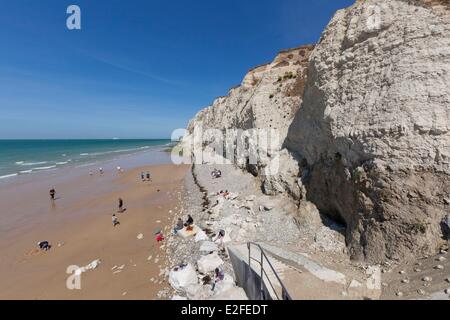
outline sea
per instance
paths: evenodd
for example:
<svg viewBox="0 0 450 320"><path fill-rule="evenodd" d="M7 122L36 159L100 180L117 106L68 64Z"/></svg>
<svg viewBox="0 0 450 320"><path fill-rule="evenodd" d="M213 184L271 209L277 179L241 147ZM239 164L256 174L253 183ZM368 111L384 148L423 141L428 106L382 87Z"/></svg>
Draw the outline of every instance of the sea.
<svg viewBox="0 0 450 320"><path fill-rule="evenodd" d="M103 161L116 159L125 155L144 152L151 152L158 151L162 152L169 147L172 143L170 139L110 139L108 140L0 140L0 180L11 180L17 177L34 173L71 167L79 167L99 163Z"/></svg>

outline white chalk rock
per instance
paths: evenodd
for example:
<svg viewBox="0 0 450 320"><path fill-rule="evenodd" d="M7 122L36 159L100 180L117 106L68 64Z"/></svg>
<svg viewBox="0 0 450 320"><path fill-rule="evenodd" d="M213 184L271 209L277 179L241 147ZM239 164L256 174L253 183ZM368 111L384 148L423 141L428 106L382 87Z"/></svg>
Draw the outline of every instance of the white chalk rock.
<svg viewBox="0 0 450 320"><path fill-rule="evenodd" d="M172 269L169 274L169 282L172 287L176 290L180 292L186 292L187 288L198 283L198 280L196 272L194 268L191 264L189 264L183 268L178 268L178 270Z"/></svg>
<svg viewBox="0 0 450 320"><path fill-rule="evenodd" d="M194 237L195 242L204 241L209 240L208 236L206 234L203 230L201 230L195 235L195 239Z"/></svg>
<svg viewBox="0 0 450 320"><path fill-rule="evenodd" d="M142 233L141 233L137 235L137 239L140 240L142 240L144 237Z"/></svg>
<svg viewBox="0 0 450 320"><path fill-rule="evenodd" d="M242 288L238 287L232 287L227 290L222 292L219 294L214 295L209 299L212 300L248 300L248 298L245 292Z"/></svg>
<svg viewBox="0 0 450 320"><path fill-rule="evenodd" d="M205 274L213 271L218 267L223 264L223 260L218 256L217 252L214 252L214 253L207 255L201 257L197 262L199 272Z"/></svg>
<svg viewBox="0 0 450 320"><path fill-rule="evenodd" d="M212 295L213 293L210 286L206 286L198 284L194 285L192 285L188 287L186 291L187 297L191 300L205 300L209 299Z"/></svg>
<svg viewBox="0 0 450 320"><path fill-rule="evenodd" d="M201 245L199 250L202 252L209 252L216 251L218 250L218 246L213 242L209 241L204 241Z"/></svg>
<svg viewBox="0 0 450 320"><path fill-rule="evenodd" d="M183 297L178 295L174 295L171 299L172 300L189 300L185 297Z"/></svg>

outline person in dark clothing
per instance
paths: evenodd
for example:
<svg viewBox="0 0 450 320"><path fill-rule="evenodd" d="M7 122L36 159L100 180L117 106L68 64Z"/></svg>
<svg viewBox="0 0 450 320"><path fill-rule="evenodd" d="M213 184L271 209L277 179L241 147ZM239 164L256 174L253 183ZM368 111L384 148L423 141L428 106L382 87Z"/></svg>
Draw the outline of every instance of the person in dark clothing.
<svg viewBox="0 0 450 320"><path fill-rule="evenodd" d="M42 242L38 242L38 245L41 250L47 251L49 250L51 246L50 246L48 241L40 241Z"/></svg>
<svg viewBox="0 0 450 320"><path fill-rule="evenodd" d="M141 172L141 180L144 181L145 181L145 176L144 172Z"/></svg>
<svg viewBox="0 0 450 320"><path fill-rule="evenodd" d="M123 200L124 199L120 198L118 200L119 205L118 203L119 212L123 212L124 211L123 208Z"/></svg>
<svg viewBox="0 0 450 320"><path fill-rule="evenodd" d="M147 172L146 175L147 180L150 181L151 181L151 179L150 172Z"/></svg>
<svg viewBox="0 0 450 320"><path fill-rule="evenodd" d="M56 192L54 188L52 188L49 192L49 194L51 198L52 201L56 199L55 198Z"/></svg>
<svg viewBox="0 0 450 320"><path fill-rule="evenodd" d="M187 219L185 224L183 225L187 226L191 226L194 222L194 221L191 215L188 215L188 219Z"/></svg>

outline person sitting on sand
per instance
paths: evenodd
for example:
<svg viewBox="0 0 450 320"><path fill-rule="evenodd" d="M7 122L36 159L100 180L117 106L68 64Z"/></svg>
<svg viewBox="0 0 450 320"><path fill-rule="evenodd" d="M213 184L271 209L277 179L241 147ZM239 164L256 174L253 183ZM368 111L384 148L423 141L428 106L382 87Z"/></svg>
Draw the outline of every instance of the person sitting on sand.
<svg viewBox="0 0 450 320"><path fill-rule="evenodd" d="M124 199L120 198L118 200L118 212L122 212L124 211L123 204L123 200Z"/></svg>
<svg viewBox="0 0 450 320"><path fill-rule="evenodd" d="M188 214L188 218L185 223L184 226L189 226L193 225L194 221L194 220L190 214Z"/></svg>
<svg viewBox="0 0 450 320"><path fill-rule="evenodd" d="M114 213L112 216L112 221L114 228L116 225L120 225L120 222L119 222L117 217Z"/></svg>
<svg viewBox="0 0 450 320"><path fill-rule="evenodd" d="M48 241L42 241L37 243L40 249L46 251L48 251L51 247Z"/></svg>
<svg viewBox="0 0 450 320"><path fill-rule="evenodd" d="M56 192L54 188L52 188L49 192L49 194L51 198L52 201L56 200L55 199Z"/></svg>
<svg viewBox="0 0 450 320"><path fill-rule="evenodd" d="M177 224L176 225L173 230L173 233L176 234L177 234L178 231L183 229L184 227L184 226L183 222L181 218L178 218Z"/></svg>
<svg viewBox="0 0 450 320"><path fill-rule="evenodd" d="M220 268L215 268L215 271L214 282L211 289L213 292L215 288L217 283L224 280L224 271Z"/></svg>
<svg viewBox="0 0 450 320"><path fill-rule="evenodd" d="M162 242L164 239L164 237L162 233L163 232L159 232L156 236L156 241L158 242Z"/></svg>

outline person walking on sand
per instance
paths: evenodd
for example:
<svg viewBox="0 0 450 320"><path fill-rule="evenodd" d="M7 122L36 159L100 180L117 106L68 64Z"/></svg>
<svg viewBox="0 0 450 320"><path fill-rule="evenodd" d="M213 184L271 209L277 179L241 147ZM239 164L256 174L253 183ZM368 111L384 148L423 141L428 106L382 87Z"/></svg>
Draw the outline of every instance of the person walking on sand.
<svg viewBox="0 0 450 320"><path fill-rule="evenodd" d="M52 188L49 192L50 197L53 202L55 199L56 192L54 188Z"/></svg>
<svg viewBox="0 0 450 320"><path fill-rule="evenodd" d="M117 217L114 213L112 216L112 221L114 228L116 225L120 225L120 222L119 222Z"/></svg>
<svg viewBox="0 0 450 320"><path fill-rule="evenodd" d="M144 172L141 172L141 179L144 183L145 180L145 176Z"/></svg>
<svg viewBox="0 0 450 320"><path fill-rule="evenodd" d="M147 171L146 175L147 181L151 181L151 179L150 172Z"/></svg>
<svg viewBox="0 0 450 320"><path fill-rule="evenodd" d="M123 200L124 199L120 198L118 200L118 212L122 212L124 211L123 208L123 203L124 205Z"/></svg>

